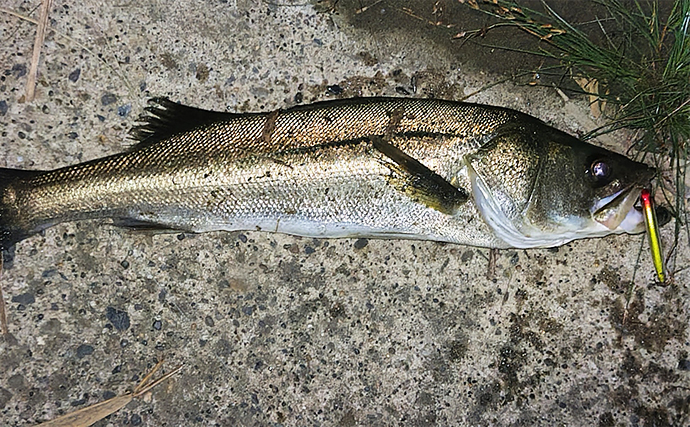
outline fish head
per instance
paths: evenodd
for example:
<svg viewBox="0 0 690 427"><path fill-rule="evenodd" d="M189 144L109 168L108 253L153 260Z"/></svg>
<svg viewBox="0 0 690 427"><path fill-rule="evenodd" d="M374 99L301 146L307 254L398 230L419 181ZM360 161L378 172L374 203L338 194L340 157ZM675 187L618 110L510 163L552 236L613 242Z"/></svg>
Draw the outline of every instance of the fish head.
<svg viewBox="0 0 690 427"><path fill-rule="evenodd" d="M642 189L648 186L656 172L653 168L608 150L592 145L538 122L530 126L514 126L498 134L468 161L475 202L486 222L493 228L496 234L510 246L522 248L559 246L575 239L604 236L610 234L644 232L644 217L636 205Z"/></svg>

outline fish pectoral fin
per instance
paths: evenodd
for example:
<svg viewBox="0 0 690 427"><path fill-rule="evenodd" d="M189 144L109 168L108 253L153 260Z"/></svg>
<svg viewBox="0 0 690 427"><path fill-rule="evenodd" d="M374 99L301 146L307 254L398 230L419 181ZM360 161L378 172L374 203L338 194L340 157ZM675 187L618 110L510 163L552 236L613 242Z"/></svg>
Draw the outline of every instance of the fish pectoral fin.
<svg viewBox="0 0 690 427"><path fill-rule="evenodd" d="M134 232L150 233L154 234L175 233L189 233L193 231L171 227L169 225L158 223L153 221L149 221L124 217L119 218L113 218L111 223L115 226L127 229Z"/></svg>
<svg viewBox="0 0 690 427"><path fill-rule="evenodd" d="M373 147L394 163L386 163L393 173L388 180L395 187L416 201L445 214L452 215L456 212L458 208L468 200L469 196L466 190L454 186L445 179L412 157L380 137L371 137Z"/></svg>

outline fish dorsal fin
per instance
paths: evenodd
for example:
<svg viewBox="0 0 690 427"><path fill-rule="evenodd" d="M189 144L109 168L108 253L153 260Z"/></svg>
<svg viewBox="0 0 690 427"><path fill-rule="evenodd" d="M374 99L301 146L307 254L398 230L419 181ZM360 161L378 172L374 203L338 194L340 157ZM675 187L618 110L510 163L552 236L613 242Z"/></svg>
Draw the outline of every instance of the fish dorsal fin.
<svg viewBox="0 0 690 427"><path fill-rule="evenodd" d="M393 162L389 166L395 174L390 180L391 184L406 194L414 200L447 215L453 215L461 205L465 203L469 197L468 193L463 188L458 188L414 158L405 153L380 137L371 137L374 148Z"/></svg>
<svg viewBox="0 0 690 427"><path fill-rule="evenodd" d="M189 131L204 125L234 119L242 115L233 113L210 111L182 105L163 97L149 99L149 106L145 108L145 113L139 118L140 124L130 131L130 135L138 141L131 149L138 149L153 144L177 134Z"/></svg>

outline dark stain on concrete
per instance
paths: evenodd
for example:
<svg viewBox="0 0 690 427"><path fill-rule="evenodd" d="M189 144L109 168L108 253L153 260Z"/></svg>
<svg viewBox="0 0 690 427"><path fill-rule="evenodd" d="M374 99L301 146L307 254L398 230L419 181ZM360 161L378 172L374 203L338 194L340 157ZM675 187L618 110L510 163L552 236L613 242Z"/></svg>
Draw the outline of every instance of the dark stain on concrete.
<svg viewBox="0 0 690 427"><path fill-rule="evenodd" d="M668 388L675 388L683 378L676 370L667 368L653 362L643 365L637 350L627 348L616 375L622 379L621 385L613 389L610 394L612 403L624 412L631 413L645 425L656 426L686 425L690 399L677 398L666 408L656 405L651 397L641 395L639 389L646 383L668 384ZM599 425L612 425L613 415L602 414Z"/></svg>
<svg viewBox="0 0 690 427"><path fill-rule="evenodd" d="M610 311L609 320L621 338L625 336L633 336L637 344L650 352L661 352L670 340L674 339L683 342L688 322L683 321L683 313L678 311L672 304L663 303L652 308L650 313L646 310L645 293L644 289L638 289L626 309L626 302L622 297L606 301ZM647 320L639 319L645 313Z"/></svg>
<svg viewBox="0 0 690 427"><path fill-rule="evenodd" d="M177 69L178 68L178 64L175 58L172 54L166 52L160 55L160 62L169 70Z"/></svg>
<svg viewBox="0 0 690 427"><path fill-rule="evenodd" d="M344 21L353 27L369 32L375 38L383 38L395 31L404 31L419 43L426 43L438 50L438 54L490 72L510 72L532 66L536 68L541 60L513 52L501 50L497 55L493 50L484 48L480 44L505 46L511 48L522 49L533 48L534 42L528 35L506 29L499 29L490 31L480 38L469 42L452 38L462 31L485 28L492 20L487 15L474 11L457 1L446 0L439 2L431 2L424 0L386 0L382 1L338 0L335 5L335 12L344 17ZM314 2L324 10L332 9L334 1ZM539 7L538 1L525 3ZM500 53L500 60L496 59Z"/></svg>

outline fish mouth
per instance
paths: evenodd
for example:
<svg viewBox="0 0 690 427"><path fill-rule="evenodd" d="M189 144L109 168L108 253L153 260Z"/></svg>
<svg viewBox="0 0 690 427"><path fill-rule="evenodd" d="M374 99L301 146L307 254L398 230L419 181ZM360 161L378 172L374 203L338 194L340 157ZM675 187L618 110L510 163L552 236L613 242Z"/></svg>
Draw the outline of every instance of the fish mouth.
<svg viewBox="0 0 690 427"><path fill-rule="evenodd" d="M644 218L641 212L634 207L639 199L642 188L635 185L631 185L607 197L603 198L596 203L592 210L592 218L597 222L603 225L610 230L615 230L619 228L629 233L635 233L644 231Z"/></svg>
<svg viewBox="0 0 690 427"><path fill-rule="evenodd" d="M640 201L640 195L642 188L633 185L610 196L599 201L592 210L592 216L595 221L603 225L612 231L624 232L632 234L641 233L645 231L645 221L642 207ZM668 209L660 205L654 207L656 213L658 226L662 227L671 221L673 215Z"/></svg>

